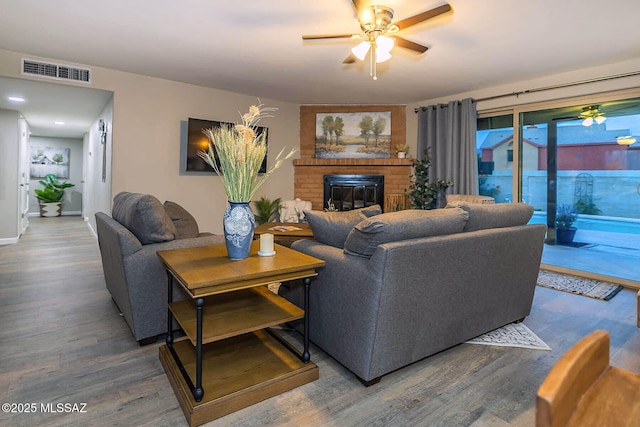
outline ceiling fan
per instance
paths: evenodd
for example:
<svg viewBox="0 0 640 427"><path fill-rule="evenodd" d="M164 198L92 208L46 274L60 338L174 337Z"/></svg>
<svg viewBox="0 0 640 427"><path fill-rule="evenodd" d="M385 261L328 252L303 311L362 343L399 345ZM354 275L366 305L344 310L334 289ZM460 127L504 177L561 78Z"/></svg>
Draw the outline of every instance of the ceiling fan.
<svg viewBox="0 0 640 427"><path fill-rule="evenodd" d="M392 58L390 52L394 45L414 51L421 54L427 51L427 47L395 35L405 29L441 15L450 11L452 6L446 4L399 21L392 23L394 10L386 6L370 4L368 0L352 0L362 32L355 34L303 35L302 40L335 39L343 38L352 39L359 39L363 41L352 49L352 53L342 62L349 65L358 59L363 60L370 52L370 75L377 81L376 64Z"/></svg>
<svg viewBox="0 0 640 427"><path fill-rule="evenodd" d="M600 105L592 105L583 107L581 112L576 116L571 116L555 118L554 120L582 120L582 125L587 127L592 125L594 123L599 124L603 123L606 119L604 112L600 110Z"/></svg>

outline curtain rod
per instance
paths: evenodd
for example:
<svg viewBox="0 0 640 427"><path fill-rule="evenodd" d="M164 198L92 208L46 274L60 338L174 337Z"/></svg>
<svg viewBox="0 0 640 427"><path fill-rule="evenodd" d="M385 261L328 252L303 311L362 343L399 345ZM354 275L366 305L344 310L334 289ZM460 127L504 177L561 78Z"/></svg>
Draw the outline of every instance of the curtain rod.
<svg viewBox="0 0 640 427"><path fill-rule="evenodd" d="M640 75L640 70L628 73L610 76L596 78L561 84L531 89L527 90L508 93L473 100L476 102L480 102L511 96L517 96L525 94L550 90L580 85L584 84L593 83ZM421 107L413 109L416 114L421 109L425 110L428 107Z"/></svg>

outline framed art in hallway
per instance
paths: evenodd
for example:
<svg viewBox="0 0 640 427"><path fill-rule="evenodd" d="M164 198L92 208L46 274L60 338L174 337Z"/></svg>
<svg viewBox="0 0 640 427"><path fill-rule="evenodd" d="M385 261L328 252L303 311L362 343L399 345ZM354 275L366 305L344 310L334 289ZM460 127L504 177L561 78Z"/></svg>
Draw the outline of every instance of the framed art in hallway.
<svg viewBox="0 0 640 427"><path fill-rule="evenodd" d="M31 179L39 179L43 178L48 174L53 174L60 179L69 179L69 170L70 148L31 146L30 151L30 175Z"/></svg>

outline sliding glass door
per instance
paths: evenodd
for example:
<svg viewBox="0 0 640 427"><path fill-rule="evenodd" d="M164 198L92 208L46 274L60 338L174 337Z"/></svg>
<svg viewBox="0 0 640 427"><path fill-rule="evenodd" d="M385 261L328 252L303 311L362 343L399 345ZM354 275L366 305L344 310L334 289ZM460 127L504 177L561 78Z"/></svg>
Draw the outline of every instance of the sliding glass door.
<svg viewBox="0 0 640 427"><path fill-rule="evenodd" d="M484 162L491 162L479 179L485 194L495 193L497 202L520 200L533 205L535 212L531 222L547 224L548 232L542 263L609 276L640 280L640 263L636 261L640 252L640 99L628 99L525 112L519 113L516 142L513 135L513 127L490 126L491 120L479 118L478 147L480 171ZM516 173L518 188L514 191L509 180ZM501 124L507 119L499 115Z"/></svg>

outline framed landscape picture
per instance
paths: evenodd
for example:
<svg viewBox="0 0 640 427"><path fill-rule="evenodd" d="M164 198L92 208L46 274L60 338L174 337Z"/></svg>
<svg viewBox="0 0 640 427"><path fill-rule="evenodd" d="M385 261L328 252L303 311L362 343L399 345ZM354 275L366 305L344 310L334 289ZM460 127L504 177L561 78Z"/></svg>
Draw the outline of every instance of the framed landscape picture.
<svg viewBox="0 0 640 427"><path fill-rule="evenodd" d="M315 116L315 158L391 158L391 111L359 111L357 112L318 112Z"/></svg>

